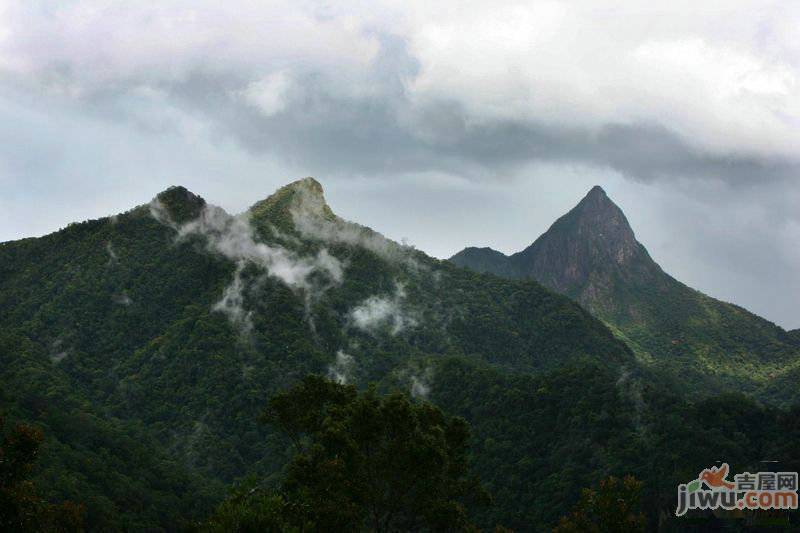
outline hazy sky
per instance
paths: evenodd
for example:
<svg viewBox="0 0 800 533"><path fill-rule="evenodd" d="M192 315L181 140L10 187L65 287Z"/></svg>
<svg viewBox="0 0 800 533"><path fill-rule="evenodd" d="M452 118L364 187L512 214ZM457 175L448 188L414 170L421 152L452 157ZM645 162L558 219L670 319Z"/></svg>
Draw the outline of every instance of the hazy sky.
<svg viewBox="0 0 800 533"><path fill-rule="evenodd" d="M0 241L47 233L74 221L119 212L146 201L169 184L182 184L231 211L240 211L288 181L311 174L321 180L334 211L442 258L468 245L491 246L507 253L524 248L597 183L626 211L639 239L666 271L697 289L746 307L786 327L800 327L800 44L800 3L791 0L766 2L728 0L576 2L428 1L351 2L162 0L158 2L0 0Z"/></svg>

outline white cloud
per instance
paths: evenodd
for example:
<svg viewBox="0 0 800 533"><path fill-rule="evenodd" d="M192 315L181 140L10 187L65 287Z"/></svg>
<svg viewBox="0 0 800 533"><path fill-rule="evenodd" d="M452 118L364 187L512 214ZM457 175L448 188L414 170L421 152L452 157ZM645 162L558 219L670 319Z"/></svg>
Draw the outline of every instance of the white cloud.
<svg viewBox="0 0 800 533"><path fill-rule="evenodd" d="M310 277L315 272L324 272L332 283L340 283L342 279L343 269L339 261L324 249L314 256L302 257L287 249L277 245L270 245L256 240L254 231L246 215L232 216L216 206L206 206L197 218L177 228L179 239L194 234L205 236L210 250L238 262L244 261L253 263L267 271L271 275L293 288L310 290L314 288ZM164 216L156 208L156 218L163 222ZM154 205L159 205L155 203L150 205L152 214Z"/></svg>
<svg viewBox="0 0 800 533"><path fill-rule="evenodd" d="M132 305L133 301L129 296L125 290L123 292L114 296L113 299L114 303L125 306Z"/></svg>
<svg viewBox="0 0 800 533"><path fill-rule="evenodd" d="M300 59L316 65L329 66L363 65L373 58L378 48L377 42L363 27L370 22L369 17L356 17L340 8L336 10L319 5L278 0L259 2L245 0L222 3L209 1L169 0L156 3L95 0L46 4L12 0L0 13L0 33L6 37L0 40L0 64L13 69L15 74L35 77L40 82L51 85L73 85L84 90L94 90L123 82L137 81L159 83L180 81L196 73L248 74Z"/></svg>
<svg viewBox="0 0 800 533"><path fill-rule="evenodd" d="M180 225L175 222L159 199L155 198L149 204L150 214L161 223L175 230L179 241L193 235L204 236L208 250L236 262L237 266L232 282L225 288L221 300L213 305L212 310L224 312L232 323L240 327L246 336L252 329L251 313L245 309L244 292L247 288L241 273L248 264L253 264L292 289L303 291L307 309L313 298L333 286L341 283L345 271L340 261L323 248L315 254L302 256L287 248L258 241L254 229L249 222L248 213L232 217L222 209L212 205L205 205L195 219ZM324 275L324 281L313 278L314 274ZM309 313L308 320L313 331L313 317Z"/></svg>
<svg viewBox="0 0 800 533"><path fill-rule="evenodd" d="M562 2L558 1L434 2L388 0L369 4L272 1L256 2L245 0L226 2L175 0L155 4L84 0L67 4L45 4L17 1L0 8L0 75L8 82L47 91L70 98L143 86L167 90L197 76L225 78L228 90L269 117L286 109L296 75L325 73L325 91L369 100L378 97L387 71L406 85L397 112L398 124L413 130L430 103L443 100L461 103L467 128L498 120L529 121L559 127L595 130L610 123L658 123L675 132L700 151L797 158L800 139L800 43L796 30L800 17L800 5L764 0L711 0L701 3L677 0L659 10L642 1ZM388 37L399 40L419 71L405 70L398 64L375 65Z"/></svg>
<svg viewBox="0 0 800 533"><path fill-rule="evenodd" d="M235 93L236 96L242 99L259 110L264 116L272 116L282 111L286 107L290 92L293 88L293 84L289 75L284 71L279 71L268 75L263 78L248 84L246 88Z"/></svg>
<svg viewBox="0 0 800 533"><path fill-rule="evenodd" d="M253 330L252 315L252 311L246 311L244 304L244 295L245 285L242 279L242 272L246 265L246 261L240 260L237 264L233 279L229 285L224 289L222 298L212 306L212 311L219 311L225 313L230 321L234 324L240 327L243 335L247 335Z"/></svg>
<svg viewBox="0 0 800 533"><path fill-rule="evenodd" d="M416 326L417 321L404 310L404 302L406 295L404 288L401 284L397 284L394 293L390 296L371 296L352 309L350 316L353 324L356 328L373 333L388 325L391 335L396 335L407 328Z"/></svg>
<svg viewBox="0 0 800 533"><path fill-rule="evenodd" d="M336 355L335 362L328 367L328 376L337 383L341 384L345 384L352 381L352 375L355 364L355 358L341 350L339 350Z"/></svg>
<svg viewBox="0 0 800 533"><path fill-rule="evenodd" d="M800 50L798 41L771 29L785 26L787 20L800 21L800 7L772 2L705 1L700 9L696 2L672 2L663 10L643 2L527 2L471 3L459 10L448 2L413 2L405 32L413 54L420 64L420 73L408 84L412 97L419 103L439 99L454 99L463 105L473 126L489 120L522 118L561 127L596 129L610 123L659 123L676 132L699 150L796 157L800 141L800 88L797 57Z"/></svg>
<svg viewBox="0 0 800 533"><path fill-rule="evenodd" d="M106 251L109 257L108 265L112 265L119 262L119 258L112 246L112 242L108 241L105 246Z"/></svg>
<svg viewBox="0 0 800 533"><path fill-rule="evenodd" d="M429 382L430 381L429 376L425 375L422 376L412 375L410 379L411 381L411 397L418 398L427 399L431 388Z"/></svg>
<svg viewBox="0 0 800 533"><path fill-rule="evenodd" d="M413 256L414 247L404 244L399 244L368 228L337 217L330 218L325 212L326 207L324 197L320 194L309 189L308 185L301 185L297 190L298 198L290 209L294 226L303 237L315 239L331 244L344 244L363 247L389 262L402 262L414 269L421 268Z"/></svg>

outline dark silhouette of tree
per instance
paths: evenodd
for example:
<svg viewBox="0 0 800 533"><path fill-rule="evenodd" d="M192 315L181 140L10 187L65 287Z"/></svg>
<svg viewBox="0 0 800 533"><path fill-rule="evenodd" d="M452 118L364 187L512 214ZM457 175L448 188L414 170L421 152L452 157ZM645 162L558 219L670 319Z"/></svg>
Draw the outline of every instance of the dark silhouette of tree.
<svg viewBox="0 0 800 533"><path fill-rule="evenodd" d="M597 489L584 489L581 498L572 513L567 517L563 517L554 529L554 533L617 533L640 532L645 531L646 519L640 508L640 503L642 483L631 476L620 479L613 476L601 481Z"/></svg>
<svg viewBox="0 0 800 533"><path fill-rule="evenodd" d="M252 530L389 531L462 531L475 529L468 519L466 506L488 503L488 495L469 471L467 461L469 430L464 419L444 415L441 410L426 402L414 402L403 394L379 395L373 387L360 394L355 387L340 385L316 376L309 376L296 386L273 397L262 419L281 428L291 440L296 452L289 464L279 493L264 493L255 486L243 486L221 506L209 523L209 530Z"/></svg>
<svg viewBox="0 0 800 533"><path fill-rule="evenodd" d="M19 423L9 432L4 431L4 418L0 416L0 497L0 530L21 532L30 531L81 531L83 508L68 501L58 505L49 504L38 497L34 484L29 478L43 438L41 431L34 427Z"/></svg>

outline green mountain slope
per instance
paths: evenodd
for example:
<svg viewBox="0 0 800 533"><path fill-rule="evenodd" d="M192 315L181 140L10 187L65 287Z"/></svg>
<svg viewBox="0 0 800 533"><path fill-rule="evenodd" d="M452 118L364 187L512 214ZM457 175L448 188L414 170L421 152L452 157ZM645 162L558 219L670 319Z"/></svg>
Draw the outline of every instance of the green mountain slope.
<svg viewBox="0 0 800 533"><path fill-rule="evenodd" d="M90 528L106 530L162 527L173 530L178 519L190 520L221 495L220 485L250 473L270 480L281 469L289 452L288 444L256 421L267 397L311 371L364 385L371 380L421 396L429 395L443 359L455 357L506 374L534 375L584 363L612 369L636 365L632 354L607 328L577 305L531 281L513 281L472 273L385 239L374 231L339 219L328 209L318 182L308 179L288 185L240 216L231 216L181 187L168 189L151 203L118 216L74 224L52 235L0 244L0 329L14 334L5 344L2 410L43 426L54 444L46 447L40 479L50 487L51 496L87 502Z"/></svg>
<svg viewBox="0 0 800 533"><path fill-rule="evenodd" d="M501 523L518 531L548 531L571 504L582 487L594 485L605 476L632 474L644 482L643 506L648 517L647 531L692 531L741 530L742 518L699 517L675 519L676 485L694 479L704 467L726 461L734 472L763 470L765 458L777 462L782 470L793 471L800 467L800 409L783 412L762 405L741 394L727 394L709 398L686 398L647 371L630 373L591 363L577 366L567 366L539 375L497 373L495 369L467 361L452 359L441 362L430 397L445 410L465 417L472 424L476 469L495 498L495 505L480 514L485 524Z"/></svg>
<svg viewBox="0 0 800 533"><path fill-rule="evenodd" d="M699 386L721 391L740 388L779 400L789 399L794 391L775 391L774 383L780 380L782 374L791 371L800 354L795 335L735 305L716 300L686 286L665 273L651 258L645 248L637 240L624 215L600 187L594 187L575 208L560 218L528 248L509 257L489 249L468 248L451 258L453 263L479 271L519 279L534 279L546 286L573 299L606 323L627 343L640 358L683 378L689 387Z"/></svg>
<svg viewBox="0 0 800 533"><path fill-rule="evenodd" d="M209 505L219 498L223 488L220 484L196 475L158 444L147 429L135 421L119 419L92 405L79 387L52 362L52 356L25 337L5 330L0 335L0 409L9 419L33 422L43 430L46 438L36 472L41 496L56 502L70 500L84 504L90 510L88 524L93 530L179 530L191 521L203 518Z"/></svg>

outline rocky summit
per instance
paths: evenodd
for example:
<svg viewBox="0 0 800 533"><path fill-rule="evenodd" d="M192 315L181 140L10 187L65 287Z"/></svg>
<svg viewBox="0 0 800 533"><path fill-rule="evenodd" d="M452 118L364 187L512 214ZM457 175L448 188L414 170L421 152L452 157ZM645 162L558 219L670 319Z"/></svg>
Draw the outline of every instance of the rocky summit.
<svg viewBox="0 0 800 533"><path fill-rule="evenodd" d="M573 299L606 323L642 360L653 366L684 377L687 388L701 384L721 391L731 387L753 391L765 399L792 400L796 393L782 384L793 375L800 351L794 335L738 306L717 300L685 285L663 271L637 239L624 213L599 186L594 186L574 208L554 222L549 229L524 250L509 256L488 248L467 248L449 259L454 263L478 271L516 279L534 279L549 288Z"/></svg>

